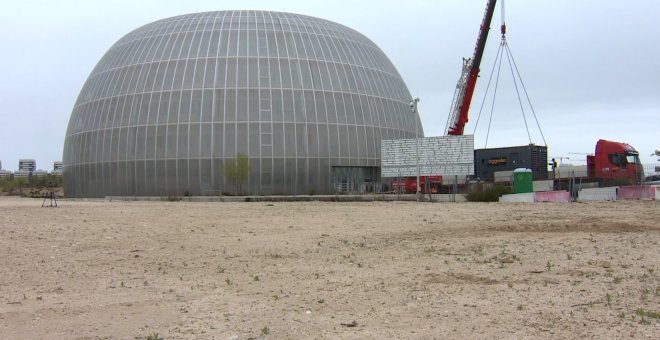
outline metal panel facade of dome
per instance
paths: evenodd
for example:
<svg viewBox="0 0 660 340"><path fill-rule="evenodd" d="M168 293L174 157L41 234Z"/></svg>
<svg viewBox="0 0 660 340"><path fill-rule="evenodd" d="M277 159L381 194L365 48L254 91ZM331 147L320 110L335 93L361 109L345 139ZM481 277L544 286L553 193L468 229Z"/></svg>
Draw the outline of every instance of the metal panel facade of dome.
<svg viewBox="0 0 660 340"><path fill-rule="evenodd" d="M238 154L249 158L249 177L240 190L242 194L315 194L336 192L334 177L347 173L362 172L365 181L377 181L381 139L414 138L416 123L421 137L423 133L418 117L412 114L408 104L411 96L395 67L374 43L354 30L326 20L295 14L259 11L224 11L191 14L161 20L141 27L123 37L109 49L93 70L83 87L71 115L64 145L64 179L66 195L72 197L201 195L238 192L236 183L230 180L225 172L226 164L235 162Z"/></svg>

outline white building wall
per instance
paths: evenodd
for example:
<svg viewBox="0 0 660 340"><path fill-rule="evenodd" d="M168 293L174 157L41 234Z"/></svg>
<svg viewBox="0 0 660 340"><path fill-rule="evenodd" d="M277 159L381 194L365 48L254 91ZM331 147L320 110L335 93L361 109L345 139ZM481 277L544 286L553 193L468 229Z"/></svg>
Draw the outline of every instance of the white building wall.
<svg viewBox="0 0 660 340"><path fill-rule="evenodd" d="M419 138L419 155L420 175L425 176L433 175L450 176L465 176L474 174L474 135L464 135L462 136L443 136ZM383 177L413 176L417 175L416 164L416 139L398 139L396 140L382 140L381 145L381 173Z"/></svg>

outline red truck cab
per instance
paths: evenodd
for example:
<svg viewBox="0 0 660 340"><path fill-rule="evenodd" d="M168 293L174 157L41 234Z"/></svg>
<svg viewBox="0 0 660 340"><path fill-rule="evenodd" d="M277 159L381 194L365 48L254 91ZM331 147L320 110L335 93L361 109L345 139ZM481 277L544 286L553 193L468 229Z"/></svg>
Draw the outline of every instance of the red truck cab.
<svg viewBox="0 0 660 340"><path fill-rule="evenodd" d="M625 180L631 183L638 183L643 176L643 168L639 158L639 154L635 148L626 143L615 142L601 139L597 143L595 150L595 154L587 156L588 178L596 178L607 181L618 181Z"/></svg>

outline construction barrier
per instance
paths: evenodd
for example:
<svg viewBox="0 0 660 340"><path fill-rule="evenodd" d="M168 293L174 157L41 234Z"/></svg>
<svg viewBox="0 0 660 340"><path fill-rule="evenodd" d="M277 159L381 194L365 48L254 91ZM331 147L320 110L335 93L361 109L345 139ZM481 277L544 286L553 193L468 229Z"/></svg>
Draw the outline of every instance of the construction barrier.
<svg viewBox="0 0 660 340"><path fill-rule="evenodd" d="M534 202L544 202L565 203L570 203L571 199L570 195L568 191L548 191L544 192L535 192Z"/></svg>
<svg viewBox="0 0 660 340"><path fill-rule="evenodd" d="M617 199L622 200L633 200L648 199L655 200L659 197L658 193L660 186L624 186L620 187L618 192Z"/></svg>
<svg viewBox="0 0 660 340"><path fill-rule="evenodd" d="M533 203L534 201L534 193L520 193L518 194L514 194L504 195L499 198L499 202L506 203Z"/></svg>
<svg viewBox="0 0 660 340"><path fill-rule="evenodd" d="M578 201L584 202L585 201L613 201L617 199L619 187L607 187L603 188L587 188L579 190L578 195Z"/></svg>
<svg viewBox="0 0 660 340"><path fill-rule="evenodd" d="M546 192L524 193L504 195L499 198L499 202L504 203L525 203L544 202L567 203L571 202L571 198L569 192L565 191L548 191Z"/></svg>

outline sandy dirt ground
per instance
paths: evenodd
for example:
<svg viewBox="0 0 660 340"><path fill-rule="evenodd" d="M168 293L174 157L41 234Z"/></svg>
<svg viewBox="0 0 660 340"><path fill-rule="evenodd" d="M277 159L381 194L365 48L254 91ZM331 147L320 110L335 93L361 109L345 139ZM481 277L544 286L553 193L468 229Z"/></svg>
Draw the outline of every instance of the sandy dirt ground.
<svg viewBox="0 0 660 340"><path fill-rule="evenodd" d="M0 197L0 339L143 339L157 332L163 339L394 339L501 338L529 339L546 338L660 338L660 203L648 201L559 204L508 204L379 202L363 203L221 203L60 201L60 208L41 208L41 200Z"/></svg>

